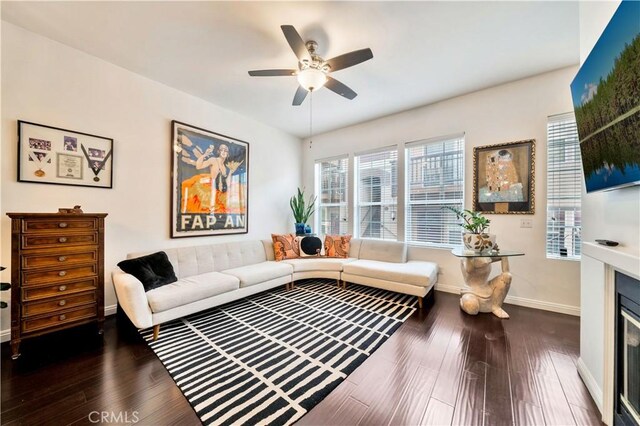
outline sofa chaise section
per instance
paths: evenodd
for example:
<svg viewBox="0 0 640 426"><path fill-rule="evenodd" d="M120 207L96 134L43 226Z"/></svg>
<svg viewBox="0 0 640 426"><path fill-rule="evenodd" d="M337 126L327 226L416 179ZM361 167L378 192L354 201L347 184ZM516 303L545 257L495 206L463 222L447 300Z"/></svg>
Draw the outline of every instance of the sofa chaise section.
<svg viewBox="0 0 640 426"><path fill-rule="evenodd" d="M342 279L345 283L349 282L417 296L420 308L423 306L423 299L436 283L438 274L438 267L436 263L418 260L407 261L407 247L404 243L373 240L362 240L357 260L345 264L343 268Z"/></svg>

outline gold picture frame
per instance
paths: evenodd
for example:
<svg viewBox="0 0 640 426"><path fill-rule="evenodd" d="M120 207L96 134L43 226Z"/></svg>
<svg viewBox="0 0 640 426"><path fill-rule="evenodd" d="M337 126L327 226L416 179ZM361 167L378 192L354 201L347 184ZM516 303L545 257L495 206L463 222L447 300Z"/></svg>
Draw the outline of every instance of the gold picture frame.
<svg viewBox="0 0 640 426"><path fill-rule="evenodd" d="M474 147L473 166L473 210L487 214L534 214L535 210L535 139L512 142L478 147Z"/></svg>

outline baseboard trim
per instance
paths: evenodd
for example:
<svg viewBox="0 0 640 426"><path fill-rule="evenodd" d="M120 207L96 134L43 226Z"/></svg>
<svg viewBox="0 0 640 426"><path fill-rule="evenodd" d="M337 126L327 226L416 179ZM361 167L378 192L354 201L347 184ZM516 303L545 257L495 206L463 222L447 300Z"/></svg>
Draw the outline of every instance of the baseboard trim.
<svg viewBox="0 0 640 426"><path fill-rule="evenodd" d="M578 373L584 383L597 406L601 414L603 409L603 394L602 390L598 385L595 379L583 361L582 358L578 358L576 365Z"/></svg>
<svg viewBox="0 0 640 426"><path fill-rule="evenodd" d="M7 330L1 330L0 333L0 343L8 342L11 338L11 334L10 329L5 329ZM115 315L117 311L117 304L106 306L105 305L104 313L105 311L105 316L108 316Z"/></svg>
<svg viewBox="0 0 640 426"><path fill-rule="evenodd" d="M115 315L117 311L117 304L115 304L113 305L105 306L104 312L105 316Z"/></svg>
<svg viewBox="0 0 640 426"><path fill-rule="evenodd" d="M580 316L580 307L537 300L508 295L505 300L505 303L520 306L543 310L576 316ZM458 294L460 293L460 287L452 285L443 284L437 283L435 287L437 291Z"/></svg>

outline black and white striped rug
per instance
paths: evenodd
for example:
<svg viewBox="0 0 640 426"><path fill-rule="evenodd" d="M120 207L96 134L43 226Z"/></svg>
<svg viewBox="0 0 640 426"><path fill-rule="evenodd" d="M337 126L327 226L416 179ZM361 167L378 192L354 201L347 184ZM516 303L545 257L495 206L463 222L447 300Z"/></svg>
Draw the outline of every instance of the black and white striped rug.
<svg viewBox="0 0 640 426"><path fill-rule="evenodd" d="M151 330L142 330L142 334L169 372L204 424L292 424L324 398L387 339L415 310L416 297L350 284L346 290L338 288L334 281L310 280L296 285L295 290L276 289L162 325L159 339L153 343Z"/></svg>

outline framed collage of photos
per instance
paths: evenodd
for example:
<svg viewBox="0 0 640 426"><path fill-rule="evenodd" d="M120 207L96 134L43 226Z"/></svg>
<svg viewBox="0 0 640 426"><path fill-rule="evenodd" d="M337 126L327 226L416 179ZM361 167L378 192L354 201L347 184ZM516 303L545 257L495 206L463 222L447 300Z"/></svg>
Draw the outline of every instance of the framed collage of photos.
<svg viewBox="0 0 640 426"><path fill-rule="evenodd" d="M172 125L171 221L171 238L248 233L248 195L249 143L173 120Z"/></svg>
<svg viewBox="0 0 640 426"><path fill-rule="evenodd" d="M18 181L40 183L106 188L112 188L113 170L113 139L24 121L18 121Z"/></svg>
<svg viewBox="0 0 640 426"><path fill-rule="evenodd" d="M478 147L474 147L473 168L474 173L473 182L473 209L482 213L495 214L535 214L535 139Z"/></svg>

